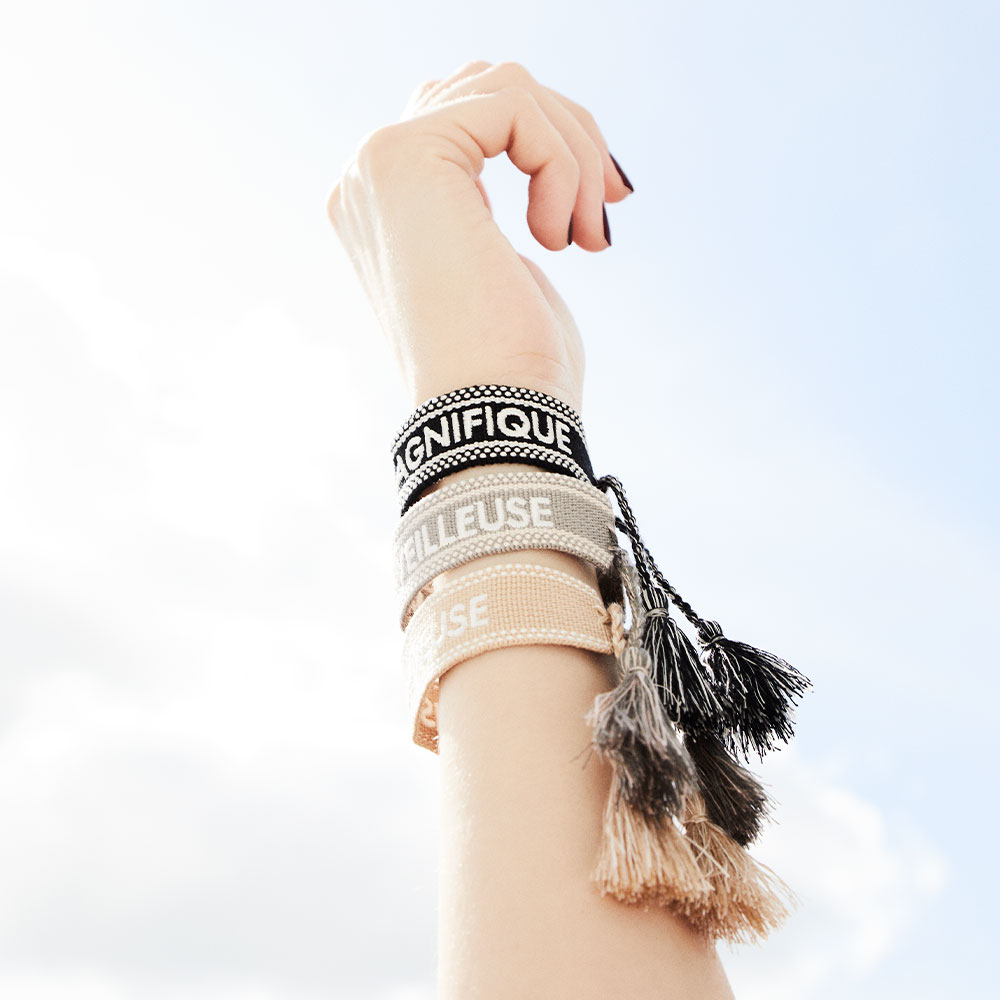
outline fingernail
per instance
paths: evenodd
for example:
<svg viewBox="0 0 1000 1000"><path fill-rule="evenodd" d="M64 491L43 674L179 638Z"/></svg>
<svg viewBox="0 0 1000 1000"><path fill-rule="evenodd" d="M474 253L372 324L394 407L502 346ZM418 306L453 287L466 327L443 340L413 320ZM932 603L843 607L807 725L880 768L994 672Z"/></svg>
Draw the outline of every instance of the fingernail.
<svg viewBox="0 0 1000 1000"><path fill-rule="evenodd" d="M609 153L609 155L612 160L612 162L619 174L623 183L629 188L629 190L634 192L634 188L616 160L613 155Z"/></svg>
<svg viewBox="0 0 1000 1000"><path fill-rule="evenodd" d="M568 232L567 242L567 246L572 243L573 221L572 215L571 215Z"/></svg>
<svg viewBox="0 0 1000 1000"><path fill-rule="evenodd" d="M605 239L610 247L611 244L611 238L609 224L605 206L602 202L602 209Z"/></svg>

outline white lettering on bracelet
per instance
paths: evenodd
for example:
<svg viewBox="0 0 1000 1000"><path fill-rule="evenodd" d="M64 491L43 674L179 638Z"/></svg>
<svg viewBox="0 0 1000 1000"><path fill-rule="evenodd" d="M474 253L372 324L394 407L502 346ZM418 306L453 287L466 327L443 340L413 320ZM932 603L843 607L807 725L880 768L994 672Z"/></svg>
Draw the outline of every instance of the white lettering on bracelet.
<svg viewBox="0 0 1000 1000"><path fill-rule="evenodd" d="M553 446L568 455L572 455L571 427L568 423L551 414L543 414L534 409L525 409L515 406L503 407L495 415L490 405L467 407L458 412L442 415L436 428L429 422L405 442L402 455L405 465L404 475L435 455L464 441L473 440L477 427L484 426L487 439L504 438L526 440Z"/></svg>
<svg viewBox="0 0 1000 1000"><path fill-rule="evenodd" d="M465 602L458 602L449 609L440 613L439 624L434 628L433 641L435 646L439 646L448 637L456 636L468 629L489 624L488 619L487 594L484 592L469 598L467 611Z"/></svg>
<svg viewBox="0 0 1000 1000"><path fill-rule="evenodd" d="M402 551L409 573L423 560L457 541L485 532L532 527L552 529L555 525L550 496L545 495L513 496L494 498L494 518L490 520L484 500L459 507L454 511L454 525L451 533L443 515L437 515L435 532L426 522L402 542Z"/></svg>

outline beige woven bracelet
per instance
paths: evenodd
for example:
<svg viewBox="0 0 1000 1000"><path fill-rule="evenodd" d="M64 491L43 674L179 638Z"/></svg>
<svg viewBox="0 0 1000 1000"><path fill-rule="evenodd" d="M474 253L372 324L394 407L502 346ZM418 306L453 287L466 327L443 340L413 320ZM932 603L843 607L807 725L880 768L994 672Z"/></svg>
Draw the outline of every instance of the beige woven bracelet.
<svg viewBox="0 0 1000 1000"><path fill-rule="evenodd" d="M621 648L622 605L606 605L595 587L571 575L548 566L528 563L503 563L472 571L431 594L415 611L404 634L403 665L406 676L408 711L414 721L413 742L437 753L437 712L440 677L453 665L487 650L519 645L548 644L572 646L606 654Z"/></svg>
<svg viewBox="0 0 1000 1000"><path fill-rule="evenodd" d="M603 596L621 601L621 594L607 578L618 542L609 496L590 484L545 469L487 473L445 485L417 501L403 517L394 535L393 549L398 612L402 629L407 629L413 599L437 575L480 556L526 549L552 549L578 556L596 566Z"/></svg>

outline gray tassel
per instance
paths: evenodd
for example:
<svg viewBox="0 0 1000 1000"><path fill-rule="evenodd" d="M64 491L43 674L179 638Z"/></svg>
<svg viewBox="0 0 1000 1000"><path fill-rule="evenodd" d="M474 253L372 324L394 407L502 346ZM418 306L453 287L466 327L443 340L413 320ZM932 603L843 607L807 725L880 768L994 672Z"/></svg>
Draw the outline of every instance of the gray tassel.
<svg viewBox="0 0 1000 1000"><path fill-rule="evenodd" d="M594 727L591 743L601 758L612 761L618 775L619 793L631 810L651 819L681 815L686 797L694 789L696 779L694 766L667 714L652 675L652 661L648 651L632 638L641 630L643 609L637 598L633 566L628 561L622 549L615 553L618 569L630 600L633 619L628 638L618 659L619 683L613 690L598 695L585 719Z"/></svg>

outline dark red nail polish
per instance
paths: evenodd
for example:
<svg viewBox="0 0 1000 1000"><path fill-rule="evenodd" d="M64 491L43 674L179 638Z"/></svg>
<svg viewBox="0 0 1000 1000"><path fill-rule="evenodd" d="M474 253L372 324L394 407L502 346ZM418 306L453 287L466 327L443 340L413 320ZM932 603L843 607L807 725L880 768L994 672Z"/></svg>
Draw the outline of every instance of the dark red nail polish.
<svg viewBox="0 0 1000 1000"><path fill-rule="evenodd" d="M611 244L611 238L609 224L605 206L602 202L602 209L605 239L610 247Z"/></svg>
<svg viewBox="0 0 1000 1000"><path fill-rule="evenodd" d="M609 151L609 154L612 162L620 176L622 181L629 190L634 192L634 188L614 157Z"/></svg>
<svg viewBox="0 0 1000 1000"><path fill-rule="evenodd" d="M567 242L567 246L571 244L572 242L573 223L572 214L571 216L569 224Z"/></svg>

